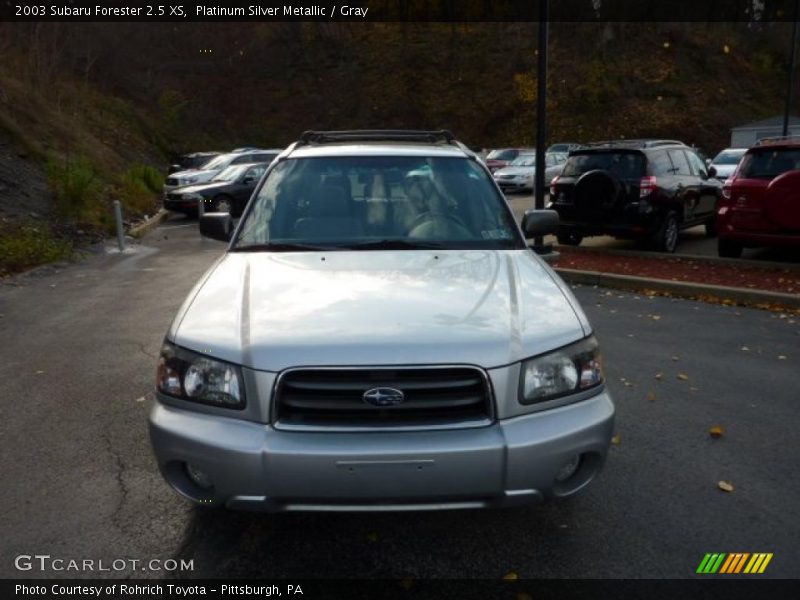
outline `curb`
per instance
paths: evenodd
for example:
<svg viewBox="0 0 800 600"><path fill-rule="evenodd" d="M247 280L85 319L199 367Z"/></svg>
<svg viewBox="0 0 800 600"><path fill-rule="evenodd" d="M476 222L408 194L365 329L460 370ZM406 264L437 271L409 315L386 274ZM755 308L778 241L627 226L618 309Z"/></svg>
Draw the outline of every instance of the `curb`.
<svg viewBox="0 0 800 600"><path fill-rule="evenodd" d="M723 300L730 300L736 303L756 306L766 304L796 309L800 309L800 295L715 285L672 281L632 276L562 268L555 268L556 272L567 282L631 290L651 290L669 293L673 295L688 298L711 297Z"/></svg>
<svg viewBox="0 0 800 600"><path fill-rule="evenodd" d="M566 246L557 245L553 247L560 249L564 255L572 252L581 253L587 253L604 254L662 260L676 259L683 260L690 260L724 265L800 271L800 264L787 262L767 261L748 259L727 258L690 254L675 253L671 254L636 250L624 250L609 248L596 247Z"/></svg>
<svg viewBox="0 0 800 600"><path fill-rule="evenodd" d="M135 238L141 238L151 231L164 221L170 212L162 208L153 216L141 223L130 228L128 232L129 235Z"/></svg>

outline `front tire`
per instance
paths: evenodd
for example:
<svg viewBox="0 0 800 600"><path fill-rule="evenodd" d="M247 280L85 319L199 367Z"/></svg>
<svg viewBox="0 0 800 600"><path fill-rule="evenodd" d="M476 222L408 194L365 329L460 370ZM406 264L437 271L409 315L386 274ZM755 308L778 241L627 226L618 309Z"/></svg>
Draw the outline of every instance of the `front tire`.
<svg viewBox="0 0 800 600"><path fill-rule="evenodd" d="M665 216L659 228L654 237L654 244L657 250L669 253L674 253L676 249L678 240L679 226L677 214L673 211L669 211Z"/></svg>
<svg viewBox="0 0 800 600"><path fill-rule="evenodd" d="M729 240L722 239L718 239L718 256L725 258L740 258L744 247L740 244Z"/></svg>

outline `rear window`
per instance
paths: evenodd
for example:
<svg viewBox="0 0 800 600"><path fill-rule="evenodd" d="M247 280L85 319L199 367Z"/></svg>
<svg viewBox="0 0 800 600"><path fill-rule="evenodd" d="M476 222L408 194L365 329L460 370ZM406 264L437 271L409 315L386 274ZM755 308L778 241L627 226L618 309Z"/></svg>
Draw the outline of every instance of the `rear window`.
<svg viewBox="0 0 800 600"><path fill-rule="evenodd" d="M604 170L624 179L633 179L643 177L645 169L645 156L639 152L592 152L590 153L574 153L568 158L561 176L568 177L578 177L589 171L598 170Z"/></svg>
<svg viewBox="0 0 800 600"><path fill-rule="evenodd" d="M722 151L713 159L712 164L719 165L737 165L742 157L744 153L743 151Z"/></svg>
<svg viewBox="0 0 800 600"><path fill-rule="evenodd" d="M743 159L740 167L739 176L743 178L770 179L788 171L797 169L800 164L800 149L788 148L766 148L748 152Z"/></svg>

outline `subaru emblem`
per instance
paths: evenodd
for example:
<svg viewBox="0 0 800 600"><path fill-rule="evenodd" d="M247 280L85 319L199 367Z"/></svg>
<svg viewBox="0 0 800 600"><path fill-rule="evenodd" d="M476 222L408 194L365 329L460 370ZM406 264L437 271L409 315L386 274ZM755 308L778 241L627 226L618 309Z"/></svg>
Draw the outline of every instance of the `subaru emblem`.
<svg viewBox="0 0 800 600"><path fill-rule="evenodd" d="M377 407L387 407L399 405L405 401L405 395L401 390L385 387L371 388L363 394L362 398L364 402Z"/></svg>

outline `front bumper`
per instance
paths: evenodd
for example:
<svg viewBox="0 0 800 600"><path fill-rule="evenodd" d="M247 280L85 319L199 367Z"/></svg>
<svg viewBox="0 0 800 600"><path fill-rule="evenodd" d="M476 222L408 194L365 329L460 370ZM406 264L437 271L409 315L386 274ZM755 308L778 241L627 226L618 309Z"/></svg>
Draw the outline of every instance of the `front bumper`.
<svg viewBox="0 0 800 600"><path fill-rule="evenodd" d="M590 398L564 406L496 422L490 426L468 429L403 432L371 431L362 433L281 431L260 423L184 410L156 402L150 416L150 435L161 473L179 493L199 504L268 511L325 510L417 510L471 508L528 504L551 496L569 496L586 486L603 466L613 431L614 405L606 390ZM187 476L186 463L204 472L214 487L206 490L198 486ZM558 471L577 455L582 457L577 471L565 481L555 481Z"/></svg>

